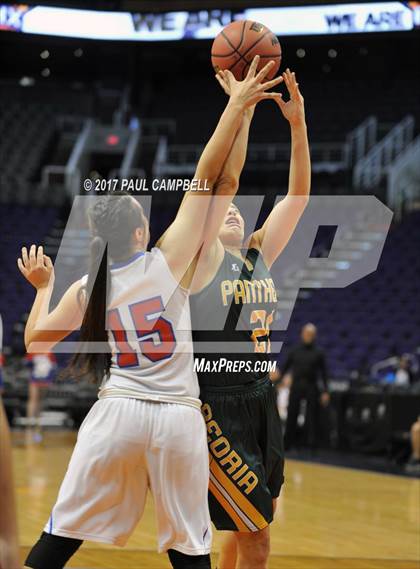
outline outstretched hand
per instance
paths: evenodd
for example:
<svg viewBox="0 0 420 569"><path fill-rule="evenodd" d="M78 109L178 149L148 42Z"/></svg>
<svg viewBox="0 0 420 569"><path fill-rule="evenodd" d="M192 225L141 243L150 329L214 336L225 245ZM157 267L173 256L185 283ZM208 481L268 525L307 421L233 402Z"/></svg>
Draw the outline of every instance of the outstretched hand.
<svg viewBox="0 0 420 569"><path fill-rule="evenodd" d="M305 119L304 98L300 92L295 73L287 69L282 75L283 78L290 96L289 101L285 102L280 94L276 101L280 108L284 117L286 118L291 125L305 124Z"/></svg>
<svg viewBox="0 0 420 569"><path fill-rule="evenodd" d="M216 78L223 89L233 102L237 102L245 109L255 106L260 101L266 99L279 99L280 93L266 91L279 84L284 80L281 76L269 81L264 82L265 78L275 64L273 60L269 62L257 73L257 67L260 59L257 54L253 60L244 81L238 81L230 70L221 70L216 74Z"/></svg>
<svg viewBox="0 0 420 569"><path fill-rule="evenodd" d="M33 244L28 252L25 246L22 249L22 256L17 261L19 270L29 283L37 289L47 287L51 279L54 275L53 270L53 265L50 257L44 255L42 246L37 247Z"/></svg>

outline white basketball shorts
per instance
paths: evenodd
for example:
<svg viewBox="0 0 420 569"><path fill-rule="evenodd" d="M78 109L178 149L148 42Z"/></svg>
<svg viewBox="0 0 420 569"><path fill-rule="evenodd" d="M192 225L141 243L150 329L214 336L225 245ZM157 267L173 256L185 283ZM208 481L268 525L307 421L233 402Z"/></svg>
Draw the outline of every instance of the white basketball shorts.
<svg viewBox="0 0 420 569"><path fill-rule="evenodd" d="M158 552L174 549L188 555L204 555L211 551L211 529L208 505L209 464L205 424L200 410L183 404L161 403L125 398L104 398L95 403L81 426L73 453L55 505L44 531L55 535L123 546L143 514L148 487L153 494L158 528Z"/></svg>

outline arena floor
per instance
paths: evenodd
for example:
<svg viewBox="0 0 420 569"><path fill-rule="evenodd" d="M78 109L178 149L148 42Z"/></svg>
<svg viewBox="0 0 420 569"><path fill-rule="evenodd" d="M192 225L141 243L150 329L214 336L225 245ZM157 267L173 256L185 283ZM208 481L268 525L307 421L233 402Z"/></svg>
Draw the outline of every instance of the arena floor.
<svg viewBox="0 0 420 569"><path fill-rule="evenodd" d="M321 465L289 460L286 467L286 482L272 529L272 554L269 569L420 569L420 480ZM26 444L23 433L14 433L14 467L20 526L21 549L23 558L36 539L48 517L75 441L75 433L48 433L40 445ZM153 569L170 567L165 556L155 554L155 524L152 501L149 499L143 519L124 549L86 542L68 566L73 568L134 569ZM214 542L215 553L220 545L220 535L216 534Z"/></svg>

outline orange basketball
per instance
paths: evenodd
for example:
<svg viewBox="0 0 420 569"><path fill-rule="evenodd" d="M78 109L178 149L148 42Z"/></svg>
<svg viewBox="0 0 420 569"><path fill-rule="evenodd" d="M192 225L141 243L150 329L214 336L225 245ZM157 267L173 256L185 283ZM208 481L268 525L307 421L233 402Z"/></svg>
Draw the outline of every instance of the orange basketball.
<svg viewBox="0 0 420 569"><path fill-rule="evenodd" d="M272 79L276 74L280 66L281 58L281 47L278 38L264 25L250 20L234 21L226 26L216 37L213 43L211 53L212 64L215 71L229 69L239 81L244 79L249 68L249 66L255 56L259 55L261 59L258 66L258 71L272 59L276 64L267 76L267 79Z"/></svg>

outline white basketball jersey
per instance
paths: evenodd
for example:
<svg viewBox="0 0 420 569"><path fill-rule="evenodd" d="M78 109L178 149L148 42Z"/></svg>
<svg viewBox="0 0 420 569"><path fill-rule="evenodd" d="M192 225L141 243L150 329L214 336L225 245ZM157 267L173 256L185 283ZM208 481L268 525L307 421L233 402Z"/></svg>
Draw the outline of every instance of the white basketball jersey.
<svg viewBox="0 0 420 569"><path fill-rule="evenodd" d="M111 285L107 317L109 340L112 351L112 361L109 378L104 380L99 394L100 398L110 396L131 396L159 401L178 402L199 406L199 389L197 377L193 367L193 356L188 291L182 288L172 274L160 249L155 248L150 252L140 252L126 262L111 265Z"/></svg>

